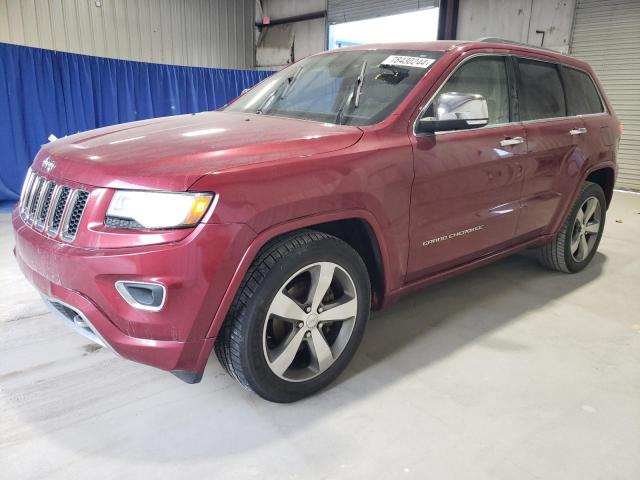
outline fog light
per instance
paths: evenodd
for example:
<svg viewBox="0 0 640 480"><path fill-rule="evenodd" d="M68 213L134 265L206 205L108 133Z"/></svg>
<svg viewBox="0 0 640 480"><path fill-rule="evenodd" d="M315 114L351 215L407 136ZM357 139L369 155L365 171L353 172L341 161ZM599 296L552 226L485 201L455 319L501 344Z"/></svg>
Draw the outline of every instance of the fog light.
<svg viewBox="0 0 640 480"><path fill-rule="evenodd" d="M163 284L146 282L122 281L118 281L114 284L116 289L128 304L135 308L150 311L159 311L164 305L166 297L166 288Z"/></svg>

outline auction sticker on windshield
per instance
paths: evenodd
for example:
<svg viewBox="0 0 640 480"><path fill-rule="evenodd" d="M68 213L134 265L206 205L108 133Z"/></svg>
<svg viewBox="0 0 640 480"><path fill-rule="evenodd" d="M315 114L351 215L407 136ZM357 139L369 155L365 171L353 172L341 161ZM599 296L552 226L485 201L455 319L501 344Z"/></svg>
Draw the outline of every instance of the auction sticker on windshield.
<svg viewBox="0 0 640 480"><path fill-rule="evenodd" d="M408 56L392 55L383 60L380 65L395 65L408 67L423 68L427 68L432 65L435 61L434 59L428 58Z"/></svg>

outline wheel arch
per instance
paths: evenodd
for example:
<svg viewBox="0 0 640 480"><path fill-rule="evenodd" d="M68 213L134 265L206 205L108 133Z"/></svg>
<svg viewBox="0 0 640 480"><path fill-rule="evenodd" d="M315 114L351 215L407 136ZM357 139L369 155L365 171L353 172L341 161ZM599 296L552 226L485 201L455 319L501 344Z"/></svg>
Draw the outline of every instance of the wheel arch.
<svg viewBox="0 0 640 480"><path fill-rule="evenodd" d="M597 165L589 169L576 178L581 180L575 183L573 190L566 200L563 206L554 218L550 225L550 228L546 231L547 235L556 235L566 220L585 182L589 181L599 184L604 190L608 208L612 197L616 174L616 165L612 162L605 162Z"/></svg>
<svg viewBox="0 0 640 480"><path fill-rule="evenodd" d="M208 331L207 338L216 336L223 323L244 276L262 248L269 242L281 236L290 234L295 231L307 229L317 230L338 237L350 245L361 255L369 273L372 284L372 307L376 308L382 305L387 285L386 275L389 270L389 259L382 231L376 219L368 210L349 210L306 217L270 227L257 235L246 250L225 292Z"/></svg>
<svg viewBox="0 0 640 480"><path fill-rule="evenodd" d="M344 241L352 247L362 258L367 268L372 286L372 305L375 308L380 306L384 297L385 280L384 275L385 270L382 261L379 243L374 231L370 224L365 220L361 218L351 218L322 223L307 227L307 228L320 231L334 236Z"/></svg>
<svg viewBox="0 0 640 480"><path fill-rule="evenodd" d="M607 209L609 206L612 198L615 179L615 170L611 167L601 167L603 168L598 168L590 172L587 176L585 180L600 185L604 192L607 204Z"/></svg>

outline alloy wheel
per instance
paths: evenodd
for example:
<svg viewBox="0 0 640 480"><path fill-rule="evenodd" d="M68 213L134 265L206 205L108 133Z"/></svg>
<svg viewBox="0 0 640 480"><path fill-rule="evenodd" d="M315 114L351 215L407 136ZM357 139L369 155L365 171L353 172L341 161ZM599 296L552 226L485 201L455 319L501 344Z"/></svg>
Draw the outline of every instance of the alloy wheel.
<svg viewBox="0 0 640 480"><path fill-rule="evenodd" d="M594 196L589 196L583 203L577 212L572 231L570 248L573 259L577 262L582 262L588 258L596 243L601 226L602 214L602 209L599 200Z"/></svg>
<svg viewBox="0 0 640 480"><path fill-rule="evenodd" d="M304 267L292 275L277 292L270 305L264 325L263 334L263 352L268 365L273 373L284 380L296 382L309 380L323 373L335 362L346 346L353 331L358 311L358 301L354 281L346 270L333 262L317 262Z"/></svg>

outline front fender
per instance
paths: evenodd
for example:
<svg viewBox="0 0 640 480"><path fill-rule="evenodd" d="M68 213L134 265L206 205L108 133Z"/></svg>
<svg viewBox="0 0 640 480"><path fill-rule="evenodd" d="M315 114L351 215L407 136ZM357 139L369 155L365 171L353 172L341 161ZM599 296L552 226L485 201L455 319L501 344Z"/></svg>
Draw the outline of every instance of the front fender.
<svg viewBox="0 0 640 480"><path fill-rule="evenodd" d="M384 272L387 277L390 266L389 251L379 223L374 215L367 210L353 209L323 213L293 220L275 225L260 232L251 242L241 259L226 289L206 337L215 337L220 330L235 296L246 273L262 247L271 240L283 234L320 224L339 220L356 219L363 220L369 224L373 231L377 240Z"/></svg>

